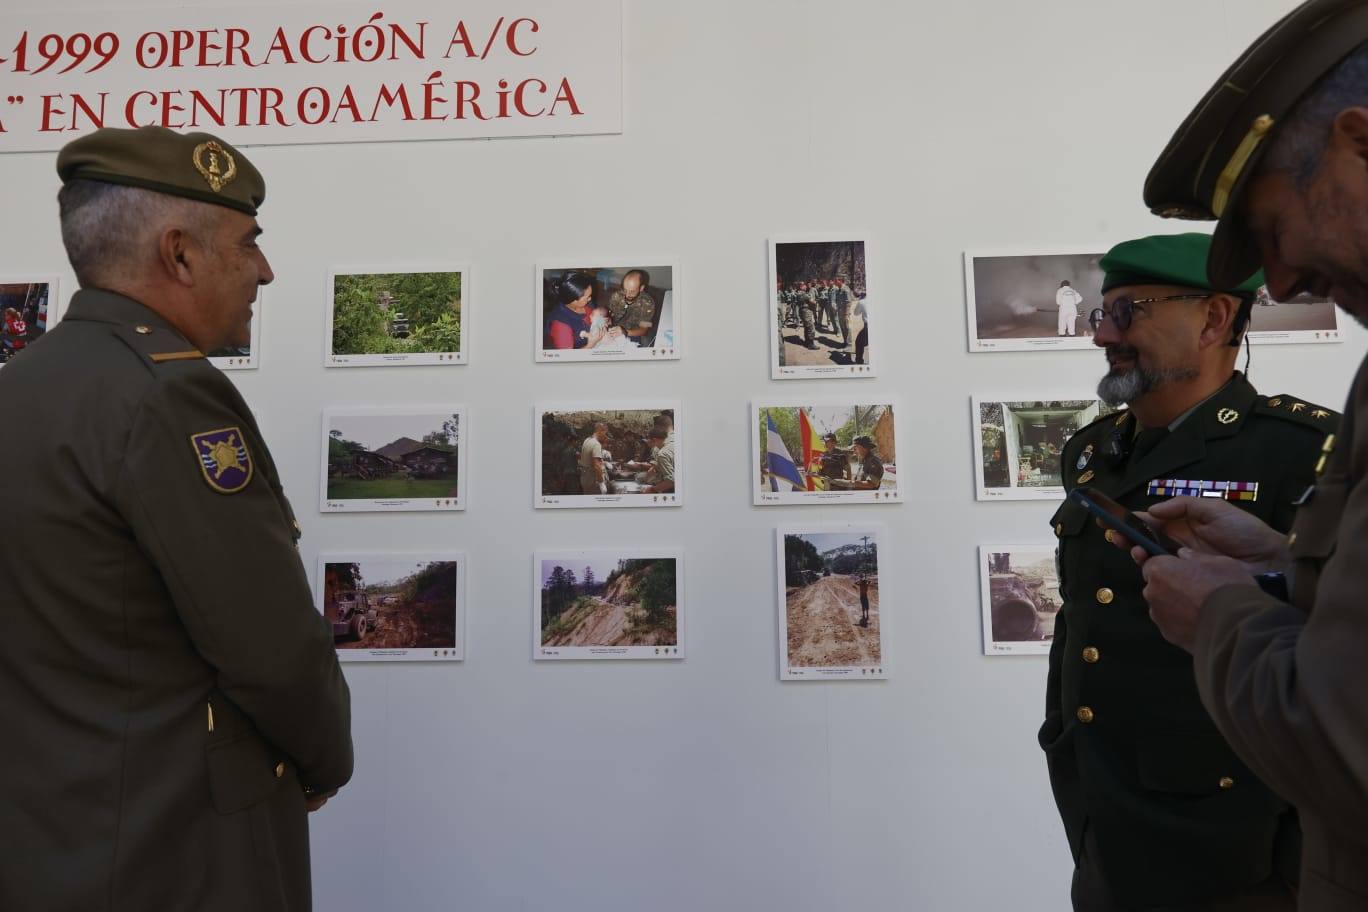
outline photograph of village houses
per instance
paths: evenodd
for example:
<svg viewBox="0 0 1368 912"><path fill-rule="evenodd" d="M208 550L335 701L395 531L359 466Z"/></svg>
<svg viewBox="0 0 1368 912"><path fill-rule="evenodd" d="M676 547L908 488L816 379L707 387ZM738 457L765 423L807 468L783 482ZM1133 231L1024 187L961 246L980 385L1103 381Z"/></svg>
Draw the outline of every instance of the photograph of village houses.
<svg viewBox="0 0 1368 912"><path fill-rule="evenodd" d="M459 488L461 468L461 429L464 422L462 409L434 407L430 409L374 411L330 411L325 418L326 438L324 508L329 510L350 509L402 509L459 508L463 506Z"/></svg>

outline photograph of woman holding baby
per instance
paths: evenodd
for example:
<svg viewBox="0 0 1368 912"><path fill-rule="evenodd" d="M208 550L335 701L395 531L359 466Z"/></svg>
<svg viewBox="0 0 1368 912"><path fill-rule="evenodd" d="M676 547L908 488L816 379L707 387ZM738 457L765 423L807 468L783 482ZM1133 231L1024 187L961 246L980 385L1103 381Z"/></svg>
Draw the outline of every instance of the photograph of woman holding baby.
<svg viewBox="0 0 1368 912"><path fill-rule="evenodd" d="M541 338L536 360L543 361L619 359L624 360L678 359L675 276L678 268L672 264L648 267L590 267L538 264L540 293L538 304Z"/></svg>

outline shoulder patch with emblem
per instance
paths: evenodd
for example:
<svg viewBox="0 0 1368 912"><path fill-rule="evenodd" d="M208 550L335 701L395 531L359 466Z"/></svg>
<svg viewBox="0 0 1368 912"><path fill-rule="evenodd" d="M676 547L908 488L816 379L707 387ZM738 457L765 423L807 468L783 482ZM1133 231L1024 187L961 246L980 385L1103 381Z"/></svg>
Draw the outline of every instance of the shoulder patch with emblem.
<svg viewBox="0 0 1368 912"><path fill-rule="evenodd" d="M253 466L242 431L237 427L229 427L192 435L191 440L203 477L212 489L221 494L232 494L245 490L253 475Z"/></svg>

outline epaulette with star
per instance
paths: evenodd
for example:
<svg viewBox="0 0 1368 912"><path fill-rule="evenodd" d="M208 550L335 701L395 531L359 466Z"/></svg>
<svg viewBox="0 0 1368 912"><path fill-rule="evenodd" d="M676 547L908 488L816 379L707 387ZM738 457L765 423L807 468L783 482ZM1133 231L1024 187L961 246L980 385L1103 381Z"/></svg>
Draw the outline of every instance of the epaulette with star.
<svg viewBox="0 0 1368 912"><path fill-rule="evenodd" d="M1268 397L1260 397L1254 408L1255 414L1270 415L1307 426L1324 433L1330 433L1336 430L1341 417L1339 413L1291 395L1282 394Z"/></svg>

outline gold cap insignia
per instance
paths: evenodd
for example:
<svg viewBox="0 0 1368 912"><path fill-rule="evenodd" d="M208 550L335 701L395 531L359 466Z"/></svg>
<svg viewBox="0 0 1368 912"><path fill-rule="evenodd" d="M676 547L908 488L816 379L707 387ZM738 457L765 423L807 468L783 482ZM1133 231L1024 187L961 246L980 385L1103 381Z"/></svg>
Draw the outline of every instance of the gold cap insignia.
<svg viewBox="0 0 1368 912"><path fill-rule="evenodd" d="M1217 420L1222 424L1228 425L1236 421L1239 417L1239 413L1235 409L1226 408L1220 410L1217 414Z"/></svg>
<svg viewBox="0 0 1368 912"><path fill-rule="evenodd" d="M1295 412L1305 410L1307 404L1300 402L1296 402L1289 407L1291 412Z"/></svg>
<svg viewBox="0 0 1368 912"><path fill-rule="evenodd" d="M1321 409L1317 409L1311 414L1315 418L1321 419L1329 417L1330 413L1328 411Z"/></svg>
<svg viewBox="0 0 1368 912"><path fill-rule="evenodd" d="M1276 397L1269 400L1267 404L1271 407L1277 407L1281 405L1282 401L1280 397Z"/></svg>
<svg viewBox="0 0 1368 912"><path fill-rule="evenodd" d="M192 155L193 164L215 193L221 192L223 188L237 176L237 165L232 155L219 143L211 140L197 146Z"/></svg>

